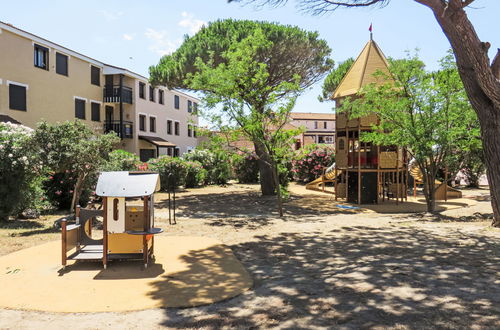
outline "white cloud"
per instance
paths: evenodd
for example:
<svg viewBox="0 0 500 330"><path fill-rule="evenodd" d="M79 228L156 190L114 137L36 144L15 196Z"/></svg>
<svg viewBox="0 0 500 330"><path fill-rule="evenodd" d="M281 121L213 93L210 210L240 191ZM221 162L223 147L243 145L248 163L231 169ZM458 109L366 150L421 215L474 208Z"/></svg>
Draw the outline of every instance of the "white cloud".
<svg viewBox="0 0 500 330"><path fill-rule="evenodd" d="M130 41L134 39L136 34L135 33L131 34L124 33L122 36L123 39L127 41Z"/></svg>
<svg viewBox="0 0 500 330"><path fill-rule="evenodd" d="M191 34L194 34L199 31L202 27L203 26L207 24L204 20L195 19L193 14L185 12L182 12L181 15L183 18L178 23L179 26L188 29Z"/></svg>
<svg viewBox="0 0 500 330"><path fill-rule="evenodd" d="M169 33L165 30L157 30L150 28L148 28L145 33L145 36L153 42L149 47L149 51L150 50L162 56L169 54L176 50L179 45L181 44L182 40L180 39L173 41L169 38Z"/></svg>
<svg viewBox="0 0 500 330"><path fill-rule="evenodd" d="M123 16L123 12L122 11L112 12L105 10L98 10L99 14L103 16L106 20L110 21L114 21Z"/></svg>

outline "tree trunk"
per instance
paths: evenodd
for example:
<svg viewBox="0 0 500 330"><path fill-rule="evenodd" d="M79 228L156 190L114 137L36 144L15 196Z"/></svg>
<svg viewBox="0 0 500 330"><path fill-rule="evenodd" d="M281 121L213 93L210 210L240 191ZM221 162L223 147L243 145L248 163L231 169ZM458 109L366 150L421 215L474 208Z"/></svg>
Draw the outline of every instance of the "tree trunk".
<svg viewBox="0 0 500 330"><path fill-rule="evenodd" d="M276 185L273 176L273 168L269 165L270 161L270 158L268 154L265 150L265 148L262 144L258 142L254 142L255 151L258 157L258 161L260 177L260 183L262 195L275 195L275 189Z"/></svg>
<svg viewBox="0 0 500 330"><path fill-rule="evenodd" d="M482 140L491 196L491 202L494 214L493 226L500 227L500 72L498 68L500 64L500 49L491 65L488 56L489 43L481 42L467 16L465 11L462 7L462 1L450 1L446 3L442 1L428 0L414 0L432 9L435 17L452 46L456 59L459 72L469 99L473 108L477 114L480 122Z"/></svg>
<svg viewBox="0 0 500 330"><path fill-rule="evenodd" d="M274 171L272 171L276 188L277 202L279 216L282 217L283 215L283 206L281 192L280 185L280 181L278 168L275 162L274 161L272 166L273 170Z"/></svg>
<svg viewBox="0 0 500 330"><path fill-rule="evenodd" d="M424 188L425 186L424 193L425 197L427 206L427 212L431 212L431 213L435 211L436 202L435 197L435 178L431 175L426 173L425 175L424 173Z"/></svg>
<svg viewBox="0 0 500 330"><path fill-rule="evenodd" d="M81 172L78 176L77 181L74 187L71 205L70 208L70 213L72 213L79 202L83 185L83 182L86 175L82 173Z"/></svg>

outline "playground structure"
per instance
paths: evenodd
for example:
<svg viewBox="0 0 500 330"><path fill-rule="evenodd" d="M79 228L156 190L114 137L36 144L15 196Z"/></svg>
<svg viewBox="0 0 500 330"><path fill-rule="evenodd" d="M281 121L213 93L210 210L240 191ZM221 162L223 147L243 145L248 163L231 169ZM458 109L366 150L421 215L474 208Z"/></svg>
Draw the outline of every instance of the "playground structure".
<svg viewBox="0 0 500 330"><path fill-rule="evenodd" d="M435 180L435 200L446 200L450 198L462 198L462 192L456 189L451 187L444 182L438 181L440 180ZM424 185L423 177L422 173L418 167L419 166L410 166L409 174L414 178L413 185L413 192L415 198L416 196L416 191L417 185ZM447 174L445 171L445 175L447 178Z"/></svg>
<svg viewBox="0 0 500 330"><path fill-rule="evenodd" d="M365 204L373 204L389 200L394 200L398 203L408 200L408 186L410 174L414 176L414 194L416 190L416 184L421 183L422 175L418 176L416 171L409 172L409 159L407 151L403 148L395 146L381 146L359 140L363 133L373 131L373 125L379 124L379 117L373 113L360 118L350 118L348 112L337 113L336 120L336 134L335 153L336 163L325 170L320 177L306 185L306 189L319 191L335 195L335 200L341 198L350 203ZM346 98L358 98L357 93L366 85L381 82L374 75L378 70L389 75L389 66L385 57L375 41L371 39L365 46L334 92L332 97L338 108ZM461 192L448 186L444 183L438 182L436 186L436 199L461 198ZM333 191L325 188L329 182L335 186Z"/></svg>
<svg viewBox="0 0 500 330"><path fill-rule="evenodd" d="M148 172L102 172L99 177L95 194L102 197L103 210L90 210L77 207L76 212L76 223L68 226L66 221L62 220L62 265L64 269L68 260L102 260L105 270L109 260L118 259L142 259L146 269L154 254L154 235L163 232L161 228L154 228L154 193L160 189L159 174ZM103 216L103 238L97 240L92 238L92 221L98 216Z"/></svg>

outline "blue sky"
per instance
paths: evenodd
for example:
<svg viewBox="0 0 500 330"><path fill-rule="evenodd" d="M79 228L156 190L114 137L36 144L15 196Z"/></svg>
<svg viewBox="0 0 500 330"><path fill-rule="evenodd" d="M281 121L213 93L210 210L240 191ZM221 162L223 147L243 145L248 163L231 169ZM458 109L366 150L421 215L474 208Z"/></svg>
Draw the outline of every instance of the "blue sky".
<svg viewBox="0 0 500 330"><path fill-rule="evenodd" d="M373 22L374 38L387 56L403 57L406 50L420 49L419 54L430 69L436 68L438 59L443 57L449 45L429 9L410 0L394 0L384 9L346 9L318 17L300 13L294 8L293 1L286 7L271 9L256 10L251 6L242 6L238 4L227 4L226 0L147 0L141 1L119 0L73 0L29 1L18 0L1 3L0 20L11 24L91 57L147 76L149 66L157 63L160 57L176 49L182 41L185 34L193 35L203 23L225 18L264 20L299 26L304 29L318 31L321 38L325 39L332 49L331 57L337 62L357 55L369 38L368 26ZM500 11L500 0L477 0L474 4L474 9L469 9L468 14L480 38L491 43L490 58L500 46L500 21L497 16ZM309 112L331 112L333 105L329 103L321 103L316 99L321 90L321 82L300 96L294 111Z"/></svg>

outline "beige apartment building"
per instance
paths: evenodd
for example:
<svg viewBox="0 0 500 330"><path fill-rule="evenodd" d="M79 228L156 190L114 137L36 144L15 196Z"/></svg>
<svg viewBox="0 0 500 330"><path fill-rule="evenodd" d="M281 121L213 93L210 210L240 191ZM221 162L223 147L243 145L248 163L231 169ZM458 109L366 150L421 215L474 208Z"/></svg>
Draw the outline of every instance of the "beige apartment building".
<svg viewBox="0 0 500 330"><path fill-rule="evenodd" d="M0 22L0 114L10 117L26 126L33 127L42 120L54 123L77 119L92 127L97 133L116 132L121 138L120 148L137 154L144 160L164 154L176 156L189 151L197 146L196 129L199 123L196 114L198 99L183 93L160 86L150 86L147 78L131 71L104 63L7 24Z"/></svg>
<svg viewBox="0 0 500 330"><path fill-rule="evenodd" d="M304 128L305 130L302 135L302 141L298 141L302 146L297 145L297 149L303 146L316 143L319 144L329 144L334 145L335 137L335 114L321 113L313 113L291 112L290 115L291 120L290 123L295 126Z"/></svg>

